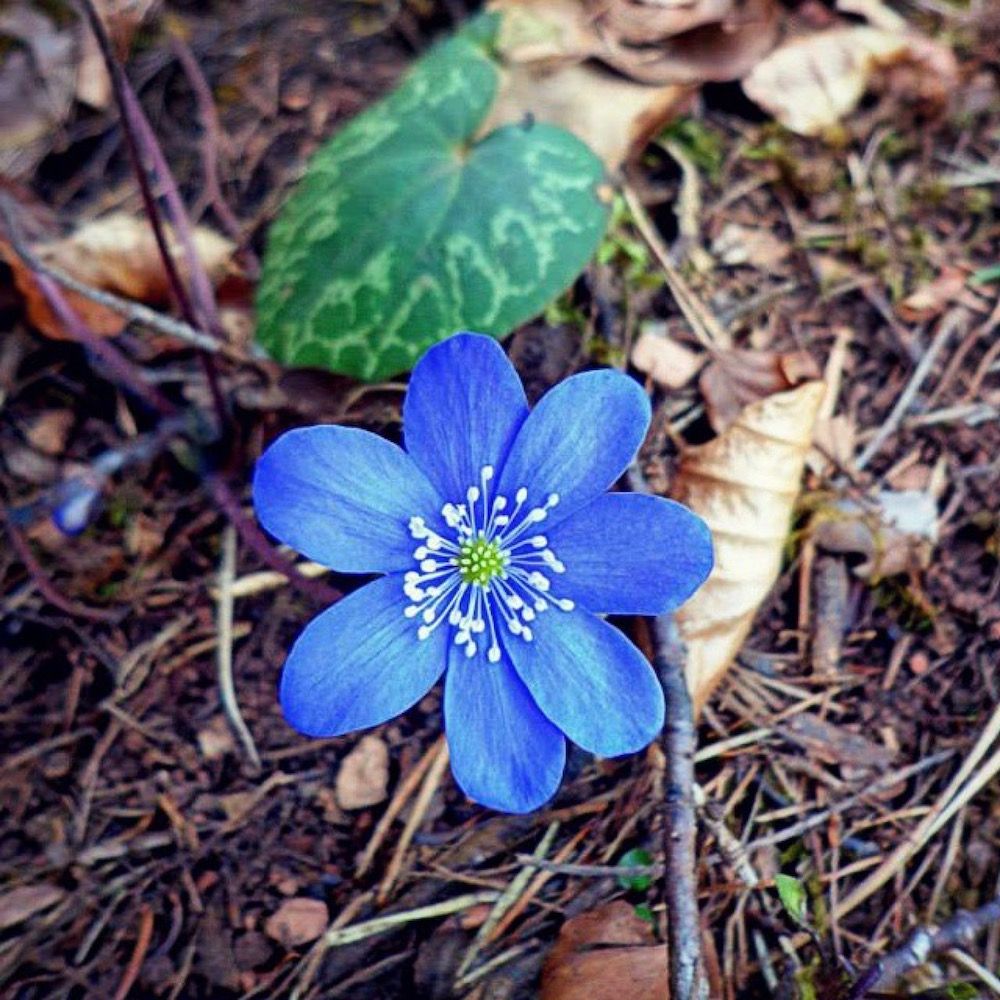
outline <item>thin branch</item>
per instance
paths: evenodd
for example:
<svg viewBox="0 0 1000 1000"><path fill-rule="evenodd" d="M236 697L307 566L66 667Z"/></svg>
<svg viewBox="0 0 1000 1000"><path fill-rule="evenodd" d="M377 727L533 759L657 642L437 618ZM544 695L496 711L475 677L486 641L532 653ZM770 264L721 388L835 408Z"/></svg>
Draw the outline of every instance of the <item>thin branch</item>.
<svg viewBox="0 0 1000 1000"><path fill-rule="evenodd" d="M1000 922L1000 896L974 911L960 910L935 931L922 927L916 929L902 946L883 957L875 966L860 977L849 995L849 1000L860 1000L873 990L886 991L908 972L922 965L932 957L971 944L979 933L991 925Z"/></svg>
<svg viewBox="0 0 1000 1000"><path fill-rule="evenodd" d="M218 639L217 644L217 663L220 700L229 723L236 734L255 771L261 771L261 760L252 735L240 711L233 676L233 584L236 566L236 533L231 523L224 527L222 538L222 551L218 579L217 618Z"/></svg>
<svg viewBox="0 0 1000 1000"><path fill-rule="evenodd" d="M239 501L229 487L218 475L207 478L206 486L219 508L230 520L243 541L266 565L281 573L301 592L319 603L331 604L340 599L341 593L319 579L311 579L302 575L291 561L285 558L272 547L255 523L243 513Z"/></svg>
<svg viewBox="0 0 1000 1000"><path fill-rule="evenodd" d="M667 763L663 841L665 860L664 894L668 912L668 952L670 997L674 1000L697 1000L705 994L708 980L704 977L701 950L701 932L697 900L696 852L696 810L694 794L694 760L696 737L692 705L685 674L686 650L671 615L663 615L654 620L655 652L654 664L666 698L666 720L661 740Z"/></svg>
<svg viewBox="0 0 1000 1000"><path fill-rule="evenodd" d="M240 353L184 322L165 315L143 304L88 285L64 271L44 261L23 239L19 229L10 225L9 205L4 204L3 214L6 221L10 244L22 261L37 275L44 275L63 287L120 315L130 322L140 323L162 333L207 351L230 354L235 360L247 360Z"/></svg>
<svg viewBox="0 0 1000 1000"><path fill-rule="evenodd" d="M6 530L13 549L29 574L35 586L43 598L66 614L96 622L116 622L121 620L123 613L109 610L88 608L65 597L49 579L4 506L0 506L0 517Z"/></svg>

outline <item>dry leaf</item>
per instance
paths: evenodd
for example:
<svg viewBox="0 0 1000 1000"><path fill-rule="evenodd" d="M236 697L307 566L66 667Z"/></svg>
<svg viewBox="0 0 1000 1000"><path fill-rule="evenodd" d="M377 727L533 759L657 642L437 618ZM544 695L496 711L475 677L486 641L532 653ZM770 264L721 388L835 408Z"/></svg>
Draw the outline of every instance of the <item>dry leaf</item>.
<svg viewBox="0 0 1000 1000"><path fill-rule="evenodd" d="M642 330L632 349L631 362L640 371L650 376L657 384L670 389L677 389L687 384L706 362L708 355L703 352L695 352L667 336L653 331L649 325Z"/></svg>
<svg viewBox="0 0 1000 1000"><path fill-rule="evenodd" d="M790 246L768 229L745 227L735 223L728 223L711 244L711 252L722 264L730 266L749 265L763 271L770 271L787 257L790 251Z"/></svg>
<svg viewBox="0 0 1000 1000"><path fill-rule="evenodd" d="M869 739L863 735L834 724L813 713L803 712L790 717L779 726L779 730L785 738L803 748L810 759L829 764L834 764L861 770L886 769L897 755L890 749Z"/></svg>
<svg viewBox="0 0 1000 1000"><path fill-rule="evenodd" d="M820 370L810 355L803 351L781 353L773 351L733 349L717 352L700 376L699 387L705 400L709 421L716 432L721 433L735 421L745 407L751 403L821 377Z"/></svg>
<svg viewBox="0 0 1000 1000"><path fill-rule="evenodd" d="M696 711L700 710L738 652L751 627L757 609L769 593L779 573L792 510L799 493L805 458L812 440L813 424L824 393L824 382L812 380L791 391L780 393L747 406L728 430L707 444L686 450L671 494L704 518L713 534L716 565L702 589L676 613L678 628L688 648L688 680Z"/></svg>
<svg viewBox="0 0 1000 1000"><path fill-rule="evenodd" d="M889 31L865 26L853 26L833 29L791 39L757 63L742 82L747 95L789 129L803 135L817 135L836 123L856 106L878 69L905 65L917 74L909 83L909 96L938 103L944 100L957 78L957 67L954 56L947 48L912 32Z"/></svg>
<svg viewBox="0 0 1000 1000"><path fill-rule="evenodd" d="M235 743L231 728L224 716L219 715L212 718L210 722L196 733L196 737L201 754L204 759L209 761L218 759L235 750Z"/></svg>
<svg viewBox="0 0 1000 1000"><path fill-rule="evenodd" d="M80 101L98 109L106 108L110 103L112 95L111 81L95 36L88 26L82 25L80 56L76 87L76 97ZM135 34L142 23L159 4L159 0L95 0L95 5L120 59L125 62Z"/></svg>
<svg viewBox="0 0 1000 1000"><path fill-rule="evenodd" d="M966 271L952 266L945 266L936 279L921 286L896 305L896 312L905 321L911 323L925 322L939 315L956 299L960 296L965 287L967 275Z"/></svg>
<svg viewBox="0 0 1000 1000"><path fill-rule="evenodd" d="M292 949L315 940L326 931L329 921L329 914L326 904L321 900L305 897L296 897L284 901L276 912L269 917L264 928L266 934L287 948Z"/></svg>
<svg viewBox="0 0 1000 1000"><path fill-rule="evenodd" d="M389 752L386 743L378 736L368 735L363 737L342 762L336 778L335 791L337 803L343 809L359 809L376 805L386 799L389 774Z"/></svg>
<svg viewBox="0 0 1000 1000"><path fill-rule="evenodd" d="M15 4L0 11L0 108L4 109L0 128L0 176L12 179L28 177L52 147L71 108L76 77L75 40L72 29L58 30L54 22L28 4Z"/></svg>
<svg viewBox="0 0 1000 1000"><path fill-rule="evenodd" d="M504 124L520 123L529 118L568 129L589 145L611 171L639 150L668 121L681 113L693 97L694 89L689 86L651 86L632 82L602 68L586 64L567 65L557 70L527 64L510 66L504 74L502 87L481 130L482 135Z"/></svg>
<svg viewBox="0 0 1000 1000"><path fill-rule="evenodd" d="M69 431L76 419L75 411L68 409L48 409L38 414L31 422L26 432L26 439L32 447L47 455L58 456L64 453Z"/></svg>
<svg viewBox="0 0 1000 1000"><path fill-rule="evenodd" d="M590 145L612 171L638 152L659 129L688 105L697 86L703 82L736 79L744 75L773 44L778 10L775 0L749 0L738 5L730 0L699 0L685 5L670 4L644 9L628 0L610 0L592 5L572 0L495 0L490 6L503 14L496 47L504 68L499 94L482 129L483 134L500 125L525 121L526 116L569 129Z"/></svg>
<svg viewBox="0 0 1000 1000"><path fill-rule="evenodd" d="M668 997L666 945L655 945L651 927L636 915L632 906L621 899L572 918L564 924L543 968L540 1000L663 1000Z"/></svg>
<svg viewBox="0 0 1000 1000"><path fill-rule="evenodd" d="M879 578L926 568L938 538L938 513L936 501L930 493L913 490L900 491L880 491L868 506L853 500L842 500L818 511L814 518L814 538L819 546L831 552L862 554L866 560L854 569L858 576Z"/></svg>
<svg viewBox="0 0 1000 1000"><path fill-rule="evenodd" d="M88 286L152 305L163 306L169 301L169 286L151 227L144 219L116 213L84 225L67 238L37 245L32 249L42 261L71 275ZM68 339L63 324L53 315L31 271L9 245L0 240L0 254L12 268L16 285L25 299L28 318L36 329L55 339ZM234 244L213 231L199 226L194 229L194 243L197 254L213 282L219 283L230 270ZM65 298L96 334L113 337L123 330L126 322L121 315L67 290ZM183 254L174 238L169 242L181 274L185 273Z"/></svg>
<svg viewBox="0 0 1000 1000"><path fill-rule="evenodd" d="M0 931L5 930L56 904L64 898L66 894L64 889L48 884L39 884L16 888L0 895Z"/></svg>

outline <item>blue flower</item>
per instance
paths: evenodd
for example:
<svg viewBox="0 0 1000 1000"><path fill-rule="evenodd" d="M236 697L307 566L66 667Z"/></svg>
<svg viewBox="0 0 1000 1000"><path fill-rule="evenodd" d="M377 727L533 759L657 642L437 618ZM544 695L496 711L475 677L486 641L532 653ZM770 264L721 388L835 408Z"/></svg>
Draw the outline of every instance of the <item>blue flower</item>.
<svg viewBox="0 0 1000 1000"><path fill-rule="evenodd" d="M650 420L649 400L633 379L608 369L575 375L550 390L530 412L520 381L499 345L485 335L459 334L428 350L413 372L403 411L406 450L366 431L332 425L291 430L269 446L256 467L253 489L257 516L270 533L312 559L343 573L384 574L320 614L302 632L287 658L279 691L289 724L309 736L334 736L376 725L412 707L444 673L444 716L453 773L466 794L481 803L507 812L530 812L554 794L564 769L565 738L605 758L635 752L649 743L663 725L663 690L646 658L600 613L655 615L680 605L701 585L712 567L712 545L706 524L678 503L652 496L606 493L638 451Z"/></svg>

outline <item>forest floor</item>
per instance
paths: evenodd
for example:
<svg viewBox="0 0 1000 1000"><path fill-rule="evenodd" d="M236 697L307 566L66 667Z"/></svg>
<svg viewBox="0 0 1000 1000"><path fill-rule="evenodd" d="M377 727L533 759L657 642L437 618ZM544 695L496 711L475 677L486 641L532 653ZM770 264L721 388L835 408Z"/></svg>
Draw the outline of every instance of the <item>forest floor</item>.
<svg viewBox="0 0 1000 1000"><path fill-rule="evenodd" d="M655 881L618 879L601 868L659 850L664 761L659 748L614 762L573 754L558 797L532 816L502 816L468 802L443 765L439 691L371 734L309 741L285 724L274 693L285 653L300 627L323 606L322 594L272 573L232 526L230 497L249 514L249 471L264 445L289 426L335 420L399 438L401 384L372 386L252 360L218 359L219 386L235 417L231 440L200 450L189 435L171 435L92 350L32 330L11 282L0 283L0 473L8 533L0 557L0 990L10 997L445 997L536 997L543 968L580 957L551 951L567 919L587 913L633 917L656 932L603 938L607 996L646 996L620 980L640 950L662 965L663 906ZM942 3L914 3L923 27L954 44L962 79L946 110L927 117L892 90L865 101L830 139L804 139L778 127L732 84L706 86L692 117L669 135L695 165L696 182L657 145L629 175L663 241L686 261L685 282L740 346L759 353L807 351L821 368L839 356L841 433L862 453L920 370L918 392L860 469L838 455L809 468L781 574L735 664L700 716L696 776L707 800L698 842L699 899L712 996L846 996L843 984L918 928L987 903L1000 893L1000 716L1000 386L998 282L966 280L1000 261L1000 31ZM323 138L390 88L416 55L466 15L455 5L285 5L170 3L131 54L127 68L193 217L235 237L243 279L223 295L227 331L242 350L253 327L247 292L274 212ZM626 363L636 337L653 322L676 342L697 346L640 235L623 213L610 251L577 282L560 312L517 331L508 346L533 399L566 374L597 363ZM115 110L76 110L30 179L10 185L28 239L117 210L138 217L143 211ZM827 497L873 488L931 496L938 515L925 551L904 553L892 576L859 572L862 552L824 550L809 531L809 513ZM657 417L641 463L655 489L668 487L679 446L711 435L696 382L666 392L650 383ZM208 411L211 399L198 357L137 325L115 342L174 404ZM80 536L64 537L47 516L29 517L61 478L109 451L130 456L107 487L101 512ZM1000 926L921 971L909 990L968 980L973 995L1000 996ZM220 701L219 669L229 664L259 764L232 732ZM798 921L774 889L776 873L794 874L806 900ZM679 224L677 207L695 183L702 208ZM550 968L547 1000L605 994L565 991ZM369 936L339 933L383 916L390 921ZM349 577L325 576L327 592L357 586ZM620 623L643 644L642 623ZM958 774L979 743L980 763ZM533 851L552 869L525 867ZM206 94L218 126L206 131Z"/></svg>

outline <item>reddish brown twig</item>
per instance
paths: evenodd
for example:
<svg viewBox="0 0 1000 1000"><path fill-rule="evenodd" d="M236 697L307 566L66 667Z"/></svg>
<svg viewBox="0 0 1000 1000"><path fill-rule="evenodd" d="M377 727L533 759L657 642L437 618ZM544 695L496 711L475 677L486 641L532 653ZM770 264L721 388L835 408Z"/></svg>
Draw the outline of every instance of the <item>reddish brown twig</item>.
<svg viewBox="0 0 1000 1000"><path fill-rule="evenodd" d="M13 549L30 576L35 586L44 599L55 607L69 615L96 622L118 622L121 618L121 613L116 611L90 608L77 603L63 595L47 575L5 507L0 506L0 516Z"/></svg>
<svg viewBox="0 0 1000 1000"><path fill-rule="evenodd" d="M245 544L269 567L283 574L298 590L320 603L331 604L340 599L341 593L320 580L308 578L299 572L291 561L285 558L271 546L255 523L243 513L238 500L225 481L218 476L212 476L206 481L209 491L218 507L230 520Z"/></svg>

